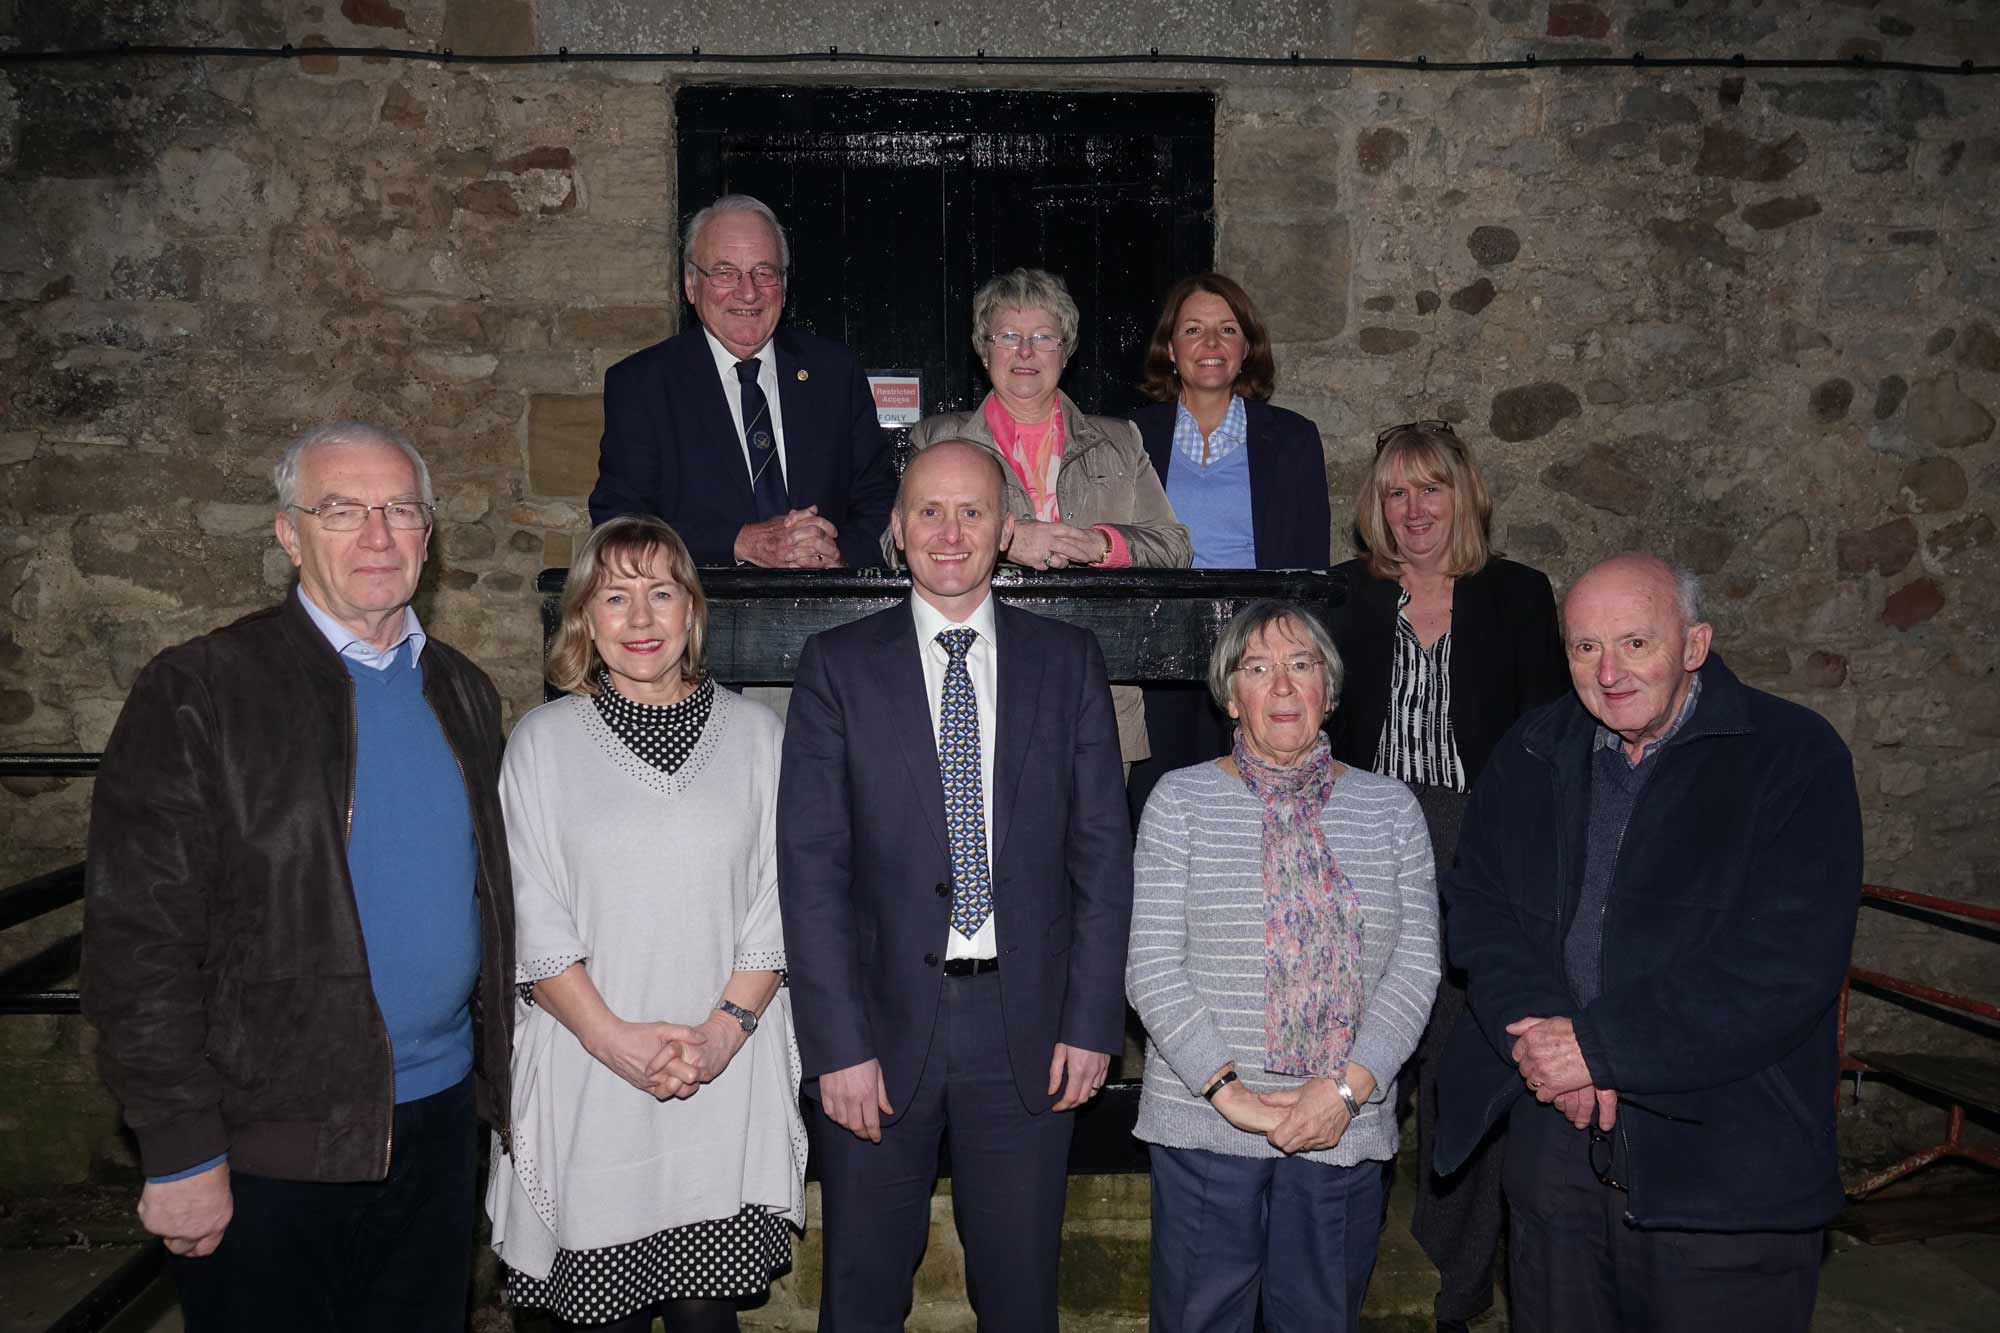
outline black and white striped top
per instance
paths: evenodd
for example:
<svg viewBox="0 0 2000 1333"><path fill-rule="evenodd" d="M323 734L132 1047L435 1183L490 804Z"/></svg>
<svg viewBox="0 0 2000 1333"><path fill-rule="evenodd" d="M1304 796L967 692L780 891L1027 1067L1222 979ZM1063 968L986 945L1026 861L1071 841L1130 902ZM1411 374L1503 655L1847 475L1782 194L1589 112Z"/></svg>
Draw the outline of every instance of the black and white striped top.
<svg viewBox="0 0 2000 1333"><path fill-rule="evenodd" d="M1450 664L1452 634L1449 629L1426 651L1405 615L1411 597L1406 588L1399 596L1395 647L1391 669L1389 702L1373 765L1375 770L1402 781L1464 792L1467 786L1464 768L1457 752L1451 719Z"/></svg>

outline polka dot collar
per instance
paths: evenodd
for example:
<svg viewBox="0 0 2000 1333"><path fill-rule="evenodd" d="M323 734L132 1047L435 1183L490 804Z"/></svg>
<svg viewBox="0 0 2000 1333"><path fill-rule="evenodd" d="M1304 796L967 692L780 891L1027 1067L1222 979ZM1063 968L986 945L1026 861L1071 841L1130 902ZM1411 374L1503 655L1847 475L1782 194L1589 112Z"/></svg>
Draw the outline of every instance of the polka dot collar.
<svg viewBox="0 0 2000 1333"><path fill-rule="evenodd" d="M708 723L714 702L715 688L712 678L705 678L690 696L672 704L654 705L633 701L617 691L607 670L600 668L597 677L599 692L592 701L607 727L635 756L662 773L674 774L688 759Z"/></svg>

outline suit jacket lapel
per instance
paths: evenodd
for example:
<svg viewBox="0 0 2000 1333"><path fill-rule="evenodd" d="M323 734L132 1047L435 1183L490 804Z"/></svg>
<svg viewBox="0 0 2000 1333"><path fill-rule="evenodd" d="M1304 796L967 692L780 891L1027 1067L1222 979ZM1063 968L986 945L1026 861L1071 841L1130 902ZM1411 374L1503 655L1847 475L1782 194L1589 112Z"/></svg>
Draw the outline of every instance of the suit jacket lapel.
<svg viewBox="0 0 2000 1333"><path fill-rule="evenodd" d="M736 489L742 514L750 514L754 507L751 479L741 439L730 412L727 389L718 374L704 328L697 322L680 337L684 347L681 375L691 395L700 437L696 449L713 460L715 484Z"/></svg>
<svg viewBox="0 0 2000 1333"><path fill-rule="evenodd" d="M1260 563L1278 526L1276 512L1283 493L1283 478L1279 475L1277 450L1271 437L1269 408L1264 402L1245 399L1246 450L1253 532L1253 551Z"/></svg>
<svg viewBox="0 0 2000 1333"><path fill-rule="evenodd" d="M786 485L792 508L801 508L822 498L825 488L820 484L819 465L829 452L816 446L823 426L819 387L810 379L810 368L803 365L787 329L781 326L770 344L778 384L779 408L783 422Z"/></svg>
<svg viewBox="0 0 2000 1333"><path fill-rule="evenodd" d="M1011 830L1019 786L1022 780L1035 720L1035 702L1040 692L1043 663L1032 643L1033 621L1025 614L996 603L997 691L992 839L993 859L996 866Z"/></svg>
<svg viewBox="0 0 2000 1333"><path fill-rule="evenodd" d="M906 604L898 614L887 618L889 630L876 644L874 665L890 709L896 743L903 756L917 794L917 801L941 850L949 861L950 842L945 821L943 791L927 693L912 616Z"/></svg>

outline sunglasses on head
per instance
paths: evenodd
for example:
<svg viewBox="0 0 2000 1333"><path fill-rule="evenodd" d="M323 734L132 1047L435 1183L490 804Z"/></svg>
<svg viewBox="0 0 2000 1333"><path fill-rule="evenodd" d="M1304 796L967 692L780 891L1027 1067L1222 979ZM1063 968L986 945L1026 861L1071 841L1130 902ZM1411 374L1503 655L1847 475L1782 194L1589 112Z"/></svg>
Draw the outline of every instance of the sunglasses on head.
<svg viewBox="0 0 2000 1333"><path fill-rule="evenodd" d="M1425 419L1391 426L1379 432L1375 438L1375 448L1378 456L1394 437L1406 432L1413 432L1444 435L1456 439L1454 430L1449 422L1439 419Z"/></svg>

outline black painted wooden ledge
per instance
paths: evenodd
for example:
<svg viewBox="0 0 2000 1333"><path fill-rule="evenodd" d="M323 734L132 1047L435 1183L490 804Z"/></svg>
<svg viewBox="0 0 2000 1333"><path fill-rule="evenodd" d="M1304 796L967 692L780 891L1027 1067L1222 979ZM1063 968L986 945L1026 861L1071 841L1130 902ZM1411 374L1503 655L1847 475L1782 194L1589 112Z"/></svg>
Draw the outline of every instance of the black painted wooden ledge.
<svg viewBox="0 0 2000 1333"><path fill-rule="evenodd" d="M1197 683L1205 680L1209 654L1219 631L1240 608L1259 597L1298 601L1337 621L1347 600L1344 577L1329 570L1078 570L1041 572L1003 567L994 580L998 596L1010 605L1090 629L1097 635L1112 682L1142 684ZM806 638L903 601L911 589L908 574L888 571L791 571L717 567L699 571L709 603L707 654L715 678L736 685L785 685L791 682ZM545 641L554 631L567 570L552 567L538 577Z"/></svg>

